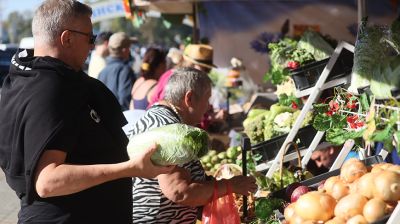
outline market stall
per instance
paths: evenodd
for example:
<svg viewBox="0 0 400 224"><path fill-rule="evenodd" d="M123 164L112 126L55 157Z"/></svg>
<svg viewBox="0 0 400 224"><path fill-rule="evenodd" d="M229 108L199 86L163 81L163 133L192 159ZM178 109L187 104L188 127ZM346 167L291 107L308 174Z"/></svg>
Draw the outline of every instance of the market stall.
<svg viewBox="0 0 400 224"><path fill-rule="evenodd" d="M254 175L260 188L254 197L238 199L242 222L265 223L386 223L392 224L399 220L400 208L397 204L400 198L399 184L400 180L399 166L385 161L391 155L399 149L399 105L397 101L400 71L399 62L398 21L394 21L384 29L367 24L365 20L359 28L357 41L353 46L352 41L341 41L337 44L329 42L326 37L317 36L322 32L317 29L305 32L294 40L285 39L284 34L273 41L268 53L271 64L267 76L274 86L281 85L282 94L277 94L277 101L272 102L266 107L245 109L246 119L243 123L243 132L230 138L241 138L241 144L232 144L224 150L211 149L201 160L203 167L209 174L219 178L228 178L233 175ZM332 145L338 147L339 151L326 173L312 177L307 169L313 153ZM207 29L202 33L211 36L211 44L219 48L225 48L222 42L231 44L241 41L227 41L220 37L228 34L223 30ZM358 0L358 22L367 14L364 0ZM202 26L213 27L210 21L206 18L202 18ZM218 54L228 54L232 57L234 50L230 49ZM226 58L220 57L216 61L220 64L226 63ZM358 159L347 158L352 150ZM300 3L292 8L305 10ZM291 84L284 83L288 76L293 80ZM246 57L244 64L253 64L247 59L254 57ZM283 91L294 87L292 93ZM327 90L331 90L330 94L323 96ZM378 147L378 142L382 142L383 147ZM192 14L198 9L192 7ZM209 3L205 8L210 7L214 3ZM383 57L374 57L375 53ZM326 204L319 203L322 199ZM344 9L347 3L343 3Z"/></svg>
<svg viewBox="0 0 400 224"><path fill-rule="evenodd" d="M384 161L389 152L398 156L398 142L397 137L399 121L398 92L397 94L399 72L397 63L398 57L397 27L398 20L394 21L389 27L383 27L368 25L365 17L359 29L357 42L354 47L347 43L339 43L317 80L314 87L305 94L303 90L295 93L309 96L297 119L277 153L268 166L264 163L260 170L267 169L266 177L261 177L260 186L266 190L270 191L269 199L278 198L291 203L289 205L277 206L271 210L260 209L268 199L259 199L258 205L260 210L258 212L256 198L256 211L265 223L302 223L306 222L313 223L396 223L399 215L398 196L399 175L398 170L400 166ZM299 161L297 171L303 172L311 154L319 144L321 139L325 133L325 140L335 145L343 146L329 172L307 180L301 179L294 169L289 173L283 166L285 156L290 160L287 154L289 144L294 141L296 136L302 138L299 134L300 126L306 114L312 107L314 111L313 127L318 131L311 143L306 146L306 152L301 163ZM335 66L345 67L348 63L341 62L343 50L354 53L354 59L342 59L354 62L350 71L343 70L346 74L352 76L345 82L338 81L341 76L330 76L336 70ZM336 88L333 94L322 102L316 103L316 99L323 89L341 86ZM257 145L251 145L248 138L243 144L243 151L255 151ZM347 155L351 149L358 151L358 158L346 159ZM329 75L334 84L328 86L326 82ZM383 148L378 151L378 142L383 142ZM285 207L284 212L280 213L277 209ZM301 155L298 151L299 160Z"/></svg>

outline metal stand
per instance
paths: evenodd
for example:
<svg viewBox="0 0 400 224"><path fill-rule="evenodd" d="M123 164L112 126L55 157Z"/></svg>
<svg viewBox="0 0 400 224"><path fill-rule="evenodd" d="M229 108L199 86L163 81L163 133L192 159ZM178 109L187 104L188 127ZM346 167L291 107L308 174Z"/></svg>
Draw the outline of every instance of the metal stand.
<svg viewBox="0 0 400 224"><path fill-rule="evenodd" d="M241 141L242 145L242 174L243 176L247 176L247 152L251 150L251 148L250 139L244 134L242 137ZM243 216L245 219L248 215L248 210L247 212L248 204L248 199L246 196L242 196L243 198Z"/></svg>
<svg viewBox="0 0 400 224"><path fill-rule="evenodd" d="M303 107L295 123L289 133L284 143L283 143L279 152L275 158L270 168L267 173L266 177L272 177L273 173L278 169L280 161L279 158L281 158L283 154L286 154L286 146L289 142L293 141L305 117L307 112L311 110L313 104L317 99L319 95L324 88L329 88L333 86L327 87L329 86L324 85L329 75L338 59L340 54L343 50L347 50L354 53L354 46L346 42L340 42L334 51L329 60L318 80L314 87L311 88L311 93L307 101ZM317 145L317 139L314 139L311 145L308 149L310 151L307 156L308 159L303 159L302 164L308 162L310 155L315 149ZM316 135L316 137L320 138L321 133Z"/></svg>

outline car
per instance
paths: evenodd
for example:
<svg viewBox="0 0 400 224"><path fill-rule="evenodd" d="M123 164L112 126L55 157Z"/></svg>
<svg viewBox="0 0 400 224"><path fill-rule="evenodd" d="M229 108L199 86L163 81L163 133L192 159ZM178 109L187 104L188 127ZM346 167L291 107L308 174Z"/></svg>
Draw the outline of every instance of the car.
<svg viewBox="0 0 400 224"><path fill-rule="evenodd" d="M6 75L8 74L10 65L11 65L11 60L13 56L17 51L18 49L18 45L14 44L0 44L0 88L2 87L3 81Z"/></svg>

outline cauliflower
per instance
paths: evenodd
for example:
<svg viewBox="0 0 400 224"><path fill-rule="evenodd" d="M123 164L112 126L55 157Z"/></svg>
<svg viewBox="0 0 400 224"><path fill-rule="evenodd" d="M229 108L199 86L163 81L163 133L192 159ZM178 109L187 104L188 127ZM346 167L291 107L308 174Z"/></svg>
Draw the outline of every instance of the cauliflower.
<svg viewBox="0 0 400 224"><path fill-rule="evenodd" d="M292 120L292 117L293 113L289 112L283 112L285 113L278 114L274 119L274 123L279 127L288 127L290 128Z"/></svg>

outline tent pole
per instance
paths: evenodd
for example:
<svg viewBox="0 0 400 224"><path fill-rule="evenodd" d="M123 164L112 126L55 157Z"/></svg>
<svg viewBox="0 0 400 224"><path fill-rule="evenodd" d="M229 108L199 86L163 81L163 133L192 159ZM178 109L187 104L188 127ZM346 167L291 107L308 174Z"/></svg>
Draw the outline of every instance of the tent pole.
<svg viewBox="0 0 400 224"><path fill-rule="evenodd" d="M362 20L366 15L367 17L367 9L366 0L358 0L358 5L357 3L358 9L358 23L360 24Z"/></svg>
<svg viewBox="0 0 400 224"><path fill-rule="evenodd" d="M197 14L198 8L198 4L195 0L192 4L192 10L193 26L193 40L192 42L196 44L199 43L199 37L198 24L197 19L198 21Z"/></svg>

